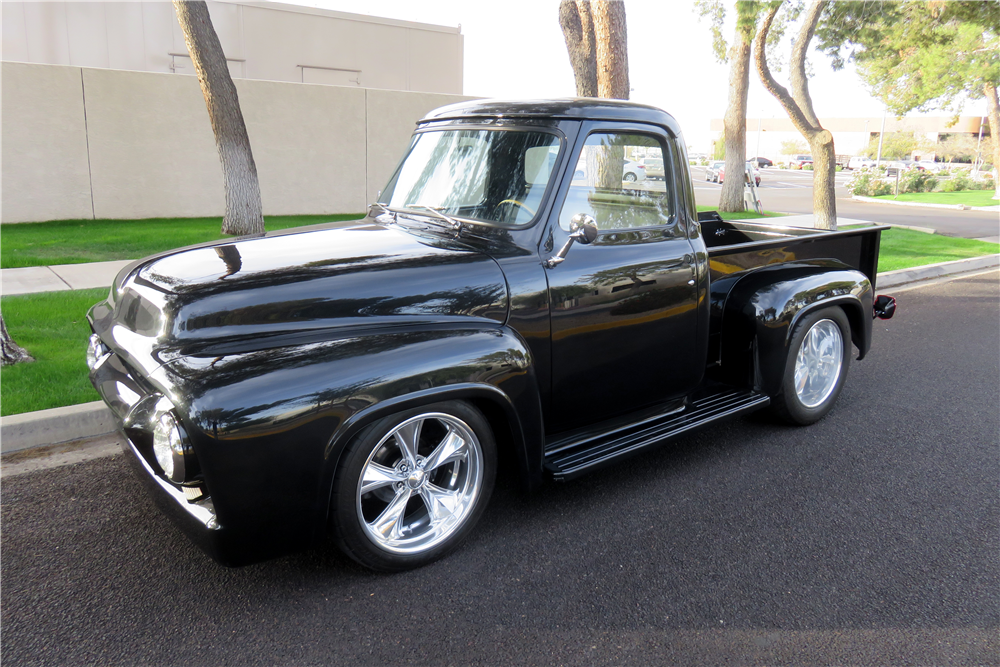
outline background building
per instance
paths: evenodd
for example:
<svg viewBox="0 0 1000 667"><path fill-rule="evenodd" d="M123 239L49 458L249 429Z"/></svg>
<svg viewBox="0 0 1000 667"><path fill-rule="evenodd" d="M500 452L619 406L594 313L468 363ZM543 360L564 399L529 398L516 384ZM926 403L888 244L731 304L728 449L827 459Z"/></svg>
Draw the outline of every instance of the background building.
<svg viewBox="0 0 1000 667"><path fill-rule="evenodd" d="M913 133L922 145L914 151L914 159L933 159L936 153L934 146L946 135L965 134L974 140L978 139L980 128L984 138L989 137L990 129L986 118L975 116L960 116L955 124L952 116L897 118L885 117L885 133ZM746 123L747 139L747 157L761 156L774 160L787 160L787 154L782 154L782 144L791 140L809 146L788 118L748 118ZM840 155L861 155L872 139L877 139L882 129L883 117L843 118L820 119L822 126L833 134L836 153ZM715 138L721 136L723 129L723 119L711 119L711 129Z"/></svg>
<svg viewBox="0 0 1000 667"><path fill-rule="evenodd" d="M339 85L452 94L463 94L463 37L459 28L393 20L277 3L212 0L207 2L214 26L225 51L233 78ZM193 74L192 64L172 4L168 2L6 2L2 3L3 33L2 58L7 61L153 72Z"/></svg>
<svg viewBox="0 0 1000 667"><path fill-rule="evenodd" d="M2 125L2 223L65 219L221 216L224 210L222 172L204 101L171 2L41 3L3 2ZM271 3L208 2L235 81L258 171L265 215L344 213L362 212L388 180L407 147L415 122L436 107L463 100L463 37L459 29Z"/></svg>

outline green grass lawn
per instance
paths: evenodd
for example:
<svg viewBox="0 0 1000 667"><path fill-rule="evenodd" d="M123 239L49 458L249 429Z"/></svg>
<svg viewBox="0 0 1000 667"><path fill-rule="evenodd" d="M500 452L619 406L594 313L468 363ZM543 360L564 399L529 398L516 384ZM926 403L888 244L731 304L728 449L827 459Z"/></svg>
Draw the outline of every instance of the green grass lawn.
<svg viewBox="0 0 1000 667"><path fill-rule="evenodd" d="M179 247L231 237L220 233L221 217L202 218L124 220L69 220L34 223L4 224L0 230L0 268L9 268L82 263L113 260L135 259ZM269 231L333 221L351 220L364 217L360 214L294 216L265 216L265 228Z"/></svg>
<svg viewBox="0 0 1000 667"><path fill-rule="evenodd" d="M100 400L89 381L85 355L90 329L85 316L90 307L107 297L108 289L97 289L2 297L2 312L9 331L14 339L35 358L34 362L0 368L0 412L3 416Z"/></svg>
<svg viewBox="0 0 1000 667"><path fill-rule="evenodd" d="M894 228L882 233L881 240L878 269L881 272L914 267L929 264L981 256L1000 252L1000 244L961 238L957 238L905 229Z"/></svg>
<svg viewBox="0 0 1000 667"><path fill-rule="evenodd" d="M904 202L912 202L957 205L961 204L972 207L987 207L1000 205L1000 200L992 199L995 190L979 190L977 191L942 192L918 193L904 193L895 198L891 195L875 197L880 200L892 200Z"/></svg>

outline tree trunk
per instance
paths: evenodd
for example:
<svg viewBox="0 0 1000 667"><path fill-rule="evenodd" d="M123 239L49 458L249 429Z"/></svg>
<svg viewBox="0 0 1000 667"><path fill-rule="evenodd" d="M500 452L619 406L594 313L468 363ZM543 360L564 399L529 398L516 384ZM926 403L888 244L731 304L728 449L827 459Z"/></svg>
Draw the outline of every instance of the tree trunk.
<svg viewBox="0 0 1000 667"><path fill-rule="evenodd" d="M995 191L993 199L1000 199L1000 101L998 101L998 93L996 85L991 83L984 84L984 91L987 102L989 123L991 135L993 142L993 171Z"/></svg>
<svg viewBox="0 0 1000 667"><path fill-rule="evenodd" d="M755 64L762 83L769 92L776 97L785 109L795 127L808 141L812 151L814 171L813 196L813 208L815 227L823 229L836 229L835 162L835 152L832 134L821 126L813 110L805 73L805 59L806 51L826 2L822 0L816 0L808 9L793 50L790 65L791 79L795 88L793 96L773 78L766 61L766 42L769 31L781 4L775 3L771 5L761 24L753 43Z"/></svg>
<svg viewBox="0 0 1000 667"><path fill-rule="evenodd" d="M630 89L627 46L627 28L624 2L620 0L594 0L593 20L596 50L598 97L605 98L628 100L630 95Z"/></svg>
<svg viewBox="0 0 1000 667"><path fill-rule="evenodd" d="M559 7L559 22L562 29L575 79L577 95L581 97L598 97L596 54L594 28L590 0L561 0Z"/></svg>
<svg viewBox="0 0 1000 667"><path fill-rule="evenodd" d="M207 5L204 1L172 0L205 99L223 170L226 204L221 233L243 235L264 233L264 226L257 172L239 102L236 88L232 80L221 44L212 24Z"/></svg>
<svg viewBox="0 0 1000 667"><path fill-rule="evenodd" d="M719 211L736 212L745 210L744 197L744 178L746 154L746 121L751 49L751 39L741 27L737 25L735 38L729 52L730 68L729 82L730 86L727 110L724 119L725 165L725 178L720 196Z"/></svg>
<svg viewBox="0 0 1000 667"><path fill-rule="evenodd" d="M0 314L0 366L12 365L17 363L34 361L24 348L20 347L12 338L7 329L2 314Z"/></svg>

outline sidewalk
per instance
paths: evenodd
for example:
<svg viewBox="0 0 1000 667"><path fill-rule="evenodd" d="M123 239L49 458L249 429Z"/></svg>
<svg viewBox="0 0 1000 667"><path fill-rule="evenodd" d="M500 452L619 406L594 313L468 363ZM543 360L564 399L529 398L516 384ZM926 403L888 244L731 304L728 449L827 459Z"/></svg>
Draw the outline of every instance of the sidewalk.
<svg viewBox="0 0 1000 667"><path fill-rule="evenodd" d="M115 261L60 265L44 267L31 267L7 269L0 270L0 283L3 295L10 295L69 290L109 287L120 270L135 260L120 260Z"/></svg>

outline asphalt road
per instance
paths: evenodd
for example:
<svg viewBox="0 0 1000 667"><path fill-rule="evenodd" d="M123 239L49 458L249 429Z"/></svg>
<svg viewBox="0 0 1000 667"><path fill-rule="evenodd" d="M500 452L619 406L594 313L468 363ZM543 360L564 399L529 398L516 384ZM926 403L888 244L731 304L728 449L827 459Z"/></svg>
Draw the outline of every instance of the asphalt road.
<svg viewBox="0 0 1000 667"><path fill-rule="evenodd" d="M946 235L968 238L994 238L1000 235L1000 215L997 211L959 210L913 207L901 207L855 201L845 187L852 174L846 171L836 174L837 213L839 217L872 221L882 223L930 228ZM765 168L760 171L762 179L758 192L764 209L797 214L811 214L813 210L812 201L812 172ZM698 205L718 207L721 186L705 181L705 167L692 167L692 175Z"/></svg>
<svg viewBox="0 0 1000 667"><path fill-rule="evenodd" d="M566 485L551 484L529 497L506 485L499 489L472 540L448 559L415 572L391 576L369 574L327 548L233 571L213 564L155 510L121 455L3 479L2 492L2 658L7 665L358 665L885 664L1000 664L1000 338L1000 274L995 272L899 293L896 319L877 323L870 357L853 365L840 401L829 417L808 428L785 427L760 418L736 420Z"/></svg>

